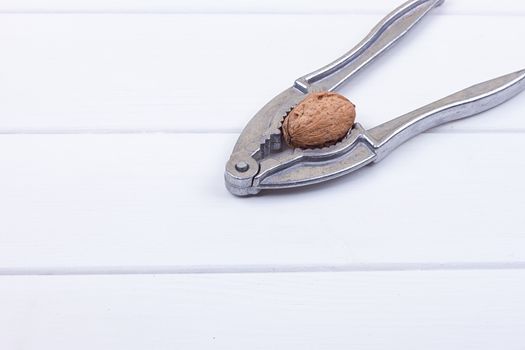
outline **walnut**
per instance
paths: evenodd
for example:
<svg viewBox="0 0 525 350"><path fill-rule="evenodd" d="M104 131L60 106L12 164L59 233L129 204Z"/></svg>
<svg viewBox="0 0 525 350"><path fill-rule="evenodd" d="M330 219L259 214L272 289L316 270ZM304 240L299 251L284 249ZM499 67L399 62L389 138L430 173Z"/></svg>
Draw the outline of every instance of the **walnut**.
<svg viewBox="0 0 525 350"><path fill-rule="evenodd" d="M347 135L348 131L352 128L356 116L355 105L342 95L331 92L324 92L320 93L313 93L309 95L291 111L285 119L282 128L284 138L287 144L292 147L306 149L324 147L332 145L338 142Z"/></svg>

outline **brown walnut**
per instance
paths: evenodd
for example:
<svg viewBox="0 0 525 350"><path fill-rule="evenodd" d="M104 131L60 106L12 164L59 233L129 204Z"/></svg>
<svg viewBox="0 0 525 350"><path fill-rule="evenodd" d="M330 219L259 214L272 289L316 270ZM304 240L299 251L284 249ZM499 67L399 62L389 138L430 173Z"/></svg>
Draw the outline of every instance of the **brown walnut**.
<svg viewBox="0 0 525 350"><path fill-rule="evenodd" d="M323 92L321 93L313 93L309 95L291 111L285 119L282 128L284 138L287 144L292 147L306 149L323 147L332 145L344 138L352 127L356 116L355 105L345 97L339 94L331 92Z"/></svg>

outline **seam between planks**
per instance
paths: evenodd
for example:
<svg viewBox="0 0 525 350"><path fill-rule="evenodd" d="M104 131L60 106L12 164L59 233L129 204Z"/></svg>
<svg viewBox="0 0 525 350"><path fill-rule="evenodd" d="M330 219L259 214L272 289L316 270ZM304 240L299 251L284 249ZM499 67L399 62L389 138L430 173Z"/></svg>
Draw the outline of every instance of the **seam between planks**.
<svg viewBox="0 0 525 350"><path fill-rule="evenodd" d="M32 276L91 275L177 275L200 274L257 274L280 273L323 273L346 272L389 272L432 271L462 271L485 270L525 270L525 260L516 262L481 262L459 263L452 262L440 263L390 263L368 264L334 265L228 265L202 266L163 266L141 267L105 267L47 268L0 268L0 276Z"/></svg>
<svg viewBox="0 0 525 350"><path fill-rule="evenodd" d="M0 10L0 15L40 15L61 15L135 15L186 15L190 16L195 15L244 15L242 16L251 15L286 16L290 15L297 16L313 16L324 15L329 16L334 15L338 16L343 15L368 16L384 16L389 11L369 11L365 10L347 11L334 9L329 11L307 11L303 12L291 11L282 11L278 12L266 11L190 11L168 10L159 9L153 10ZM525 16L525 11L509 12L502 11L494 12L474 11L470 12L464 11L459 11L448 13L436 13L432 16L455 16L488 17L520 17Z"/></svg>
<svg viewBox="0 0 525 350"><path fill-rule="evenodd" d="M205 134L240 134L242 130L232 130L228 129L220 130L179 129L162 129L149 128L147 129L83 129L79 130L75 129L51 130L28 129L0 130L0 136L9 135L134 135L169 134L185 134L189 135L194 134L198 135ZM455 130L445 129L443 130L438 129L434 130L428 130L422 134L525 134L525 129L495 129L491 130L481 129L477 130L453 129Z"/></svg>

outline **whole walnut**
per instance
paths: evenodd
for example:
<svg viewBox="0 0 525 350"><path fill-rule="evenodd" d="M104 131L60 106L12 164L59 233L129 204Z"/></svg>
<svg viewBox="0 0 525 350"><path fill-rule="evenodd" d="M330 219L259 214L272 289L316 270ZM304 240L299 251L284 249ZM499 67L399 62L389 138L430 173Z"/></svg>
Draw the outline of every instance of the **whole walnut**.
<svg viewBox="0 0 525 350"><path fill-rule="evenodd" d="M332 145L344 138L352 127L356 116L355 105L345 97L339 94L331 92L322 92L320 93L313 93L309 95L291 111L285 119L282 126L283 135L286 143L291 147L304 149L324 147Z"/></svg>

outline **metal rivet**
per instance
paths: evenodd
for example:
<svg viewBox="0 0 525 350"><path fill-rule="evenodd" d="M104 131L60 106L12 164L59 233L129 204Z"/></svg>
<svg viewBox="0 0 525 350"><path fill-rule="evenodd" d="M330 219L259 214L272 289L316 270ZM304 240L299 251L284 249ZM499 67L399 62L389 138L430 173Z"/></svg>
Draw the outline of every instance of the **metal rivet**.
<svg viewBox="0 0 525 350"><path fill-rule="evenodd" d="M238 162L235 166L236 170L243 173L249 170L249 166L246 162L242 161L240 162Z"/></svg>

